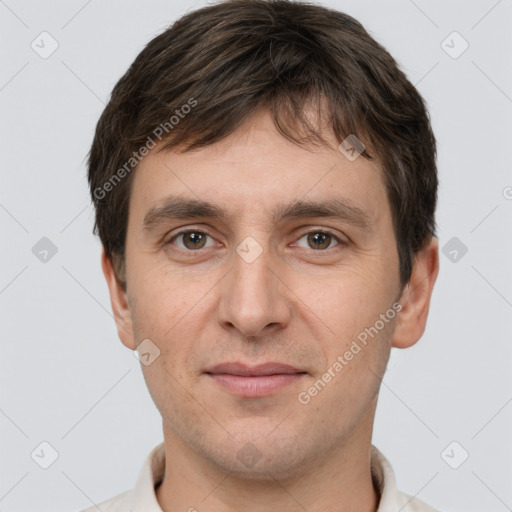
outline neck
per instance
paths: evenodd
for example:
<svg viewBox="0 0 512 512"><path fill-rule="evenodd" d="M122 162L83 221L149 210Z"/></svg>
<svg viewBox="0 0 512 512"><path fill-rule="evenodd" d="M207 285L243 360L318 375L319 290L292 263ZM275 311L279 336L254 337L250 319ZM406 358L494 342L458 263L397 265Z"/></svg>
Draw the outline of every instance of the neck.
<svg viewBox="0 0 512 512"><path fill-rule="evenodd" d="M162 483L156 490L157 499L163 512L175 512L179 511L200 512L204 510L211 512L269 512L277 510L288 512L303 510L310 512L332 511L375 512L378 507L379 497L374 487L371 472L371 432L356 432L344 443L319 460L303 464L300 473L278 479L269 474L267 479L250 479L224 471L184 444L174 431L164 426L164 437L166 456L165 474Z"/></svg>

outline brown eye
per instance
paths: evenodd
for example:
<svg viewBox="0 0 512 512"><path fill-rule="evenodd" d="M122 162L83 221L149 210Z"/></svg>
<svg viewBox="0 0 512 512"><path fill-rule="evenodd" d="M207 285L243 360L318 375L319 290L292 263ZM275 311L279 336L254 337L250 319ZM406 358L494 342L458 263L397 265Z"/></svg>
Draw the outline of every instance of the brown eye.
<svg viewBox="0 0 512 512"><path fill-rule="evenodd" d="M175 240L182 242L180 243L176 243L177 246L185 250L193 251L201 249L206 247L207 239L210 236L203 232L191 230L192 231L186 231L179 233L170 240L169 243L174 243Z"/></svg>
<svg viewBox="0 0 512 512"><path fill-rule="evenodd" d="M206 239L204 234L200 233L192 232L184 234L183 238L184 244L188 249L199 249L203 247Z"/></svg>
<svg viewBox="0 0 512 512"><path fill-rule="evenodd" d="M317 249L325 249L329 247L332 238L330 235L323 233L308 234L308 243L312 248Z"/></svg>
<svg viewBox="0 0 512 512"><path fill-rule="evenodd" d="M307 247L306 248L316 250L324 250L333 247L332 242L336 242L335 246L340 244L338 239L329 233L320 231L313 231L304 235L300 239L306 238Z"/></svg>

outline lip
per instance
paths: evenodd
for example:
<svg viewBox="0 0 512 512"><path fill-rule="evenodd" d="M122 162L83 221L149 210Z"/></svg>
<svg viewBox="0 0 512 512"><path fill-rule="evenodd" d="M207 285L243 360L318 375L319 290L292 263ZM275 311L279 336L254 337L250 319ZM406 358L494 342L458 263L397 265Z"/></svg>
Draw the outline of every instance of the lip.
<svg viewBox="0 0 512 512"><path fill-rule="evenodd" d="M250 366L237 362L229 362L217 365L205 371L205 374L216 382L220 386L234 394L244 397L262 397L271 395L279 390L296 382L304 376L307 372L286 364L274 362L265 363L255 366Z"/></svg>

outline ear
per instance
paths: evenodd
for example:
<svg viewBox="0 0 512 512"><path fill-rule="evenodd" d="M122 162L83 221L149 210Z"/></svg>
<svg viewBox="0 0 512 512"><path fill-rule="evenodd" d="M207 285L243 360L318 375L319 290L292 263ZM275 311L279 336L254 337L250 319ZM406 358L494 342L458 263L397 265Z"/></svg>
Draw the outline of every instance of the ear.
<svg viewBox="0 0 512 512"><path fill-rule="evenodd" d="M391 346L398 348L407 348L413 345L420 339L424 332L428 314L432 292L439 270L438 240L433 236L428 245L415 255L411 277L408 283L403 290L399 302L402 308L398 314Z"/></svg>
<svg viewBox="0 0 512 512"><path fill-rule="evenodd" d="M132 313L127 298L127 294L118 281L111 258L107 257L102 246L101 261L102 268L109 290L112 310L116 324L119 337L124 345L130 349L135 350L136 346L132 320Z"/></svg>

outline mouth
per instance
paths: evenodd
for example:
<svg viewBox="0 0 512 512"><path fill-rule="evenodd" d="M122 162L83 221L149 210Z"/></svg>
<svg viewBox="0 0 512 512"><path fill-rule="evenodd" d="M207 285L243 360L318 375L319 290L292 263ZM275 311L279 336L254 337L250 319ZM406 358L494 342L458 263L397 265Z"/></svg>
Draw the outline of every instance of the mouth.
<svg viewBox="0 0 512 512"><path fill-rule="evenodd" d="M270 362L254 366L248 366L237 362L221 363L203 372L218 385L230 392L243 397L260 397L269 396L281 389L299 381L307 372L285 364L274 362Z"/></svg>

